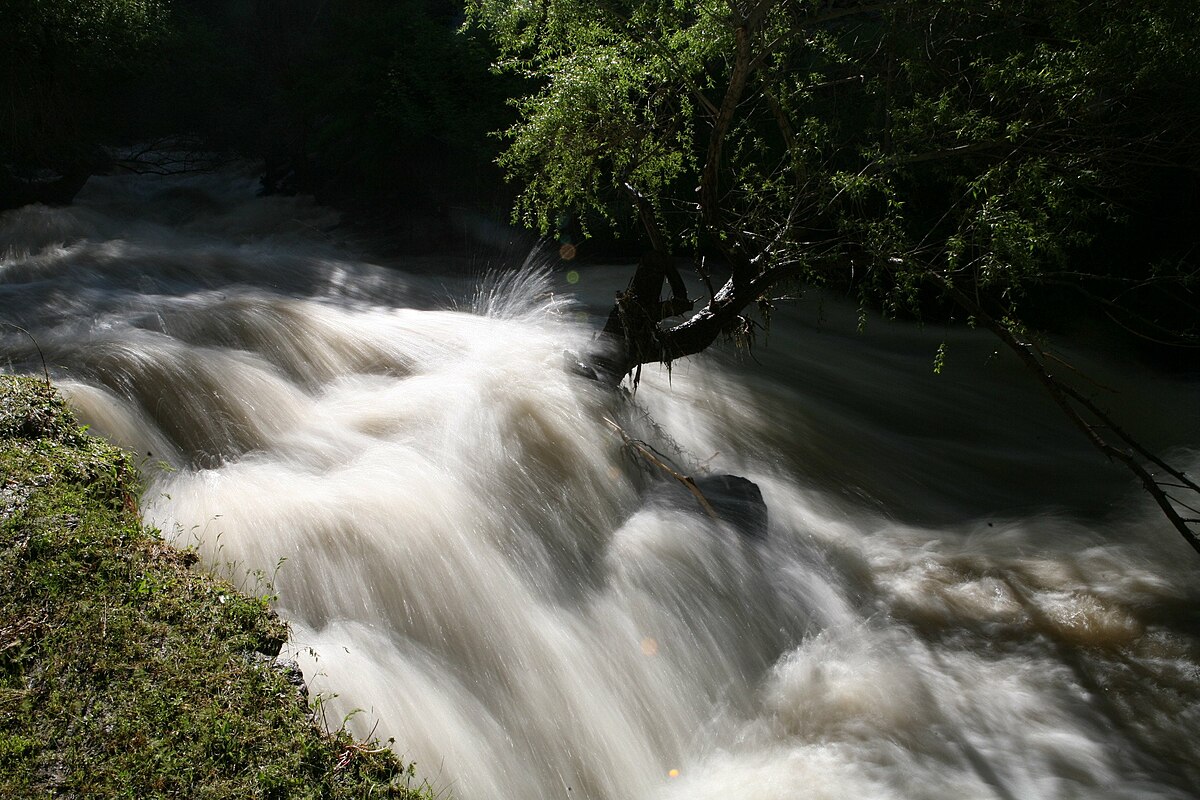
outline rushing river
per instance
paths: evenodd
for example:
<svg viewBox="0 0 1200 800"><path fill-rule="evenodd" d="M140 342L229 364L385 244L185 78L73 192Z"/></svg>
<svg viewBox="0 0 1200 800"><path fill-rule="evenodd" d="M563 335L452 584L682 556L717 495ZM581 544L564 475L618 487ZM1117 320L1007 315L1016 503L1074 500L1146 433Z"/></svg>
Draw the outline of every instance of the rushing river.
<svg viewBox="0 0 1200 800"><path fill-rule="evenodd" d="M71 209L31 207L0 215L0 319L30 330L56 383L91 427L142 456L145 516L177 545L198 547L208 565L277 600L292 629L292 648L329 723L389 738L432 784L460 800L920 798L1196 798L1200 792L1200 562L1125 473L1097 456L1025 376L980 333L872 321L858 334L853 306L814 295L782 308L750 356L728 349L647 373L632 397L613 393L567 368L563 351L584 352L627 269L570 263L487 276L487 260L370 260L335 238L335 216L301 198L256 198L253 175L95 178ZM1194 469L1200 465L1200 381L1159 376L1115 354L1078 349L1059 352L1103 386L1104 404L1155 447ZM688 475L742 475L758 484L769 511L765 533L728 514L719 522L618 431ZM41 374L43 364L27 335L0 329L0 369ZM934 350L947 342L947 368L933 375Z"/></svg>

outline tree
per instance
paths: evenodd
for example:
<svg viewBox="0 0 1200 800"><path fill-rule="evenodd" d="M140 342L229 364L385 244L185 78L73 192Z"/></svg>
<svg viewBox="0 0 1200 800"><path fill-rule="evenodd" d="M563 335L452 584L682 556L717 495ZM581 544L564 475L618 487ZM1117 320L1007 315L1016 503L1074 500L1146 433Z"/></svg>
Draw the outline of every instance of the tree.
<svg viewBox="0 0 1200 800"><path fill-rule="evenodd" d="M504 102L508 82L495 80L490 73L491 55L485 41L458 35L462 6L450 0L324 0L302 28L315 31L305 49L292 54L279 77L273 147L266 148L270 166L294 171L301 188L336 203L353 202L376 209L381 205L427 214L441 206L459 205L503 186L494 163L499 144L487 133L512 121ZM293 20L289 2L286 17Z"/></svg>
<svg viewBox="0 0 1200 800"><path fill-rule="evenodd" d="M123 82L149 65L154 47L169 29L166 0L8 0L0 6L0 153L0 209L32 200L70 200L99 162L98 144L112 135L116 123L111 106ZM28 180L43 170L59 176L59 181Z"/></svg>
<svg viewBox="0 0 1200 800"><path fill-rule="evenodd" d="M1148 201L1166 180L1197 189L1200 117L1200 8L1188 0L1165 0L1150 8L1118 1L970 0L468 0L469 22L490 32L501 52L499 67L528 77L535 89L520 97L502 163L522 187L515 218L548 234L564 211L621 230L639 229L649 248L604 328L617 347L610 371L616 380L643 364L696 354L724 334L751 335L758 324L746 309L769 310L773 295L791 284L842 286L890 314L962 316L989 329L1013 350L1093 444L1134 472L1178 531L1200 553L1194 518L1178 492L1200 494L1200 486L1122 433L1094 400L1059 373L1022 319L1026 309L1036 312L1050 287L1066 286L1139 335L1176 344L1198 345L1193 240L1168 242L1131 263L1105 262L1089 249L1106 228L1143 224ZM680 255L691 255L708 294L698 310L677 270Z"/></svg>

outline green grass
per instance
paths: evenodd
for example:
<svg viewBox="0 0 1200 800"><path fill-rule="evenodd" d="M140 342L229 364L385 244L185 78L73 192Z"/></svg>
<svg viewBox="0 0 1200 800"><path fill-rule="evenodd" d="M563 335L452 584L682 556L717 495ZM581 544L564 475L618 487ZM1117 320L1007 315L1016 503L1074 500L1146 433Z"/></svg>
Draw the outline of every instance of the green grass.
<svg viewBox="0 0 1200 800"><path fill-rule="evenodd" d="M378 743L358 743L343 731L325 733L316 723L306 700L273 659L287 635L286 625L270 611L266 598L241 595L229 583L195 569L195 555L166 546L155 531L144 528L136 512L136 471L128 455L82 431L60 397L40 381L0 375L0 797L203 798L430 798L428 787L416 787L415 771Z"/></svg>

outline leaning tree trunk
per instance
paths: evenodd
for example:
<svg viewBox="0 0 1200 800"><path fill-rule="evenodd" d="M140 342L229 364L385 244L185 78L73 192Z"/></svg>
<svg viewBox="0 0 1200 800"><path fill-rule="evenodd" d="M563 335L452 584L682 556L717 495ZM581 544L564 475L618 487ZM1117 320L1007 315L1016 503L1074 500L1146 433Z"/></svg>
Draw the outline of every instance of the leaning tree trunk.
<svg viewBox="0 0 1200 800"><path fill-rule="evenodd" d="M617 295L602 333L612 351L608 357L602 357L601 368L613 382L618 382L627 374L642 364L670 360L665 357L664 331L659 328L664 319L692 310L695 302L688 298L686 287L670 255L662 250L653 250L642 256L627 289ZM671 286L671 297L665 301L660 299L664 280Z"/></svg>

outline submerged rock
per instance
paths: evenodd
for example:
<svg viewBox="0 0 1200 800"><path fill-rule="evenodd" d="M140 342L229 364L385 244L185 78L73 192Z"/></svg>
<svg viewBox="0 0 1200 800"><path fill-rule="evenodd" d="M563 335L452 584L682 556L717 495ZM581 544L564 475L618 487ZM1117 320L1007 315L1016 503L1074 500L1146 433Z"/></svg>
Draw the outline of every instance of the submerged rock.
<svg viewBox="0 0 1200 800"><path fill-rule="evenodd" d="M749 540L764 541L768 534L769 511L758 485L743 477L730 474L717 474L692 478L694 485L717 517ZM665 480L653 495L655 499L672 507L708 513L694 493L677 480Z"/></svg>

